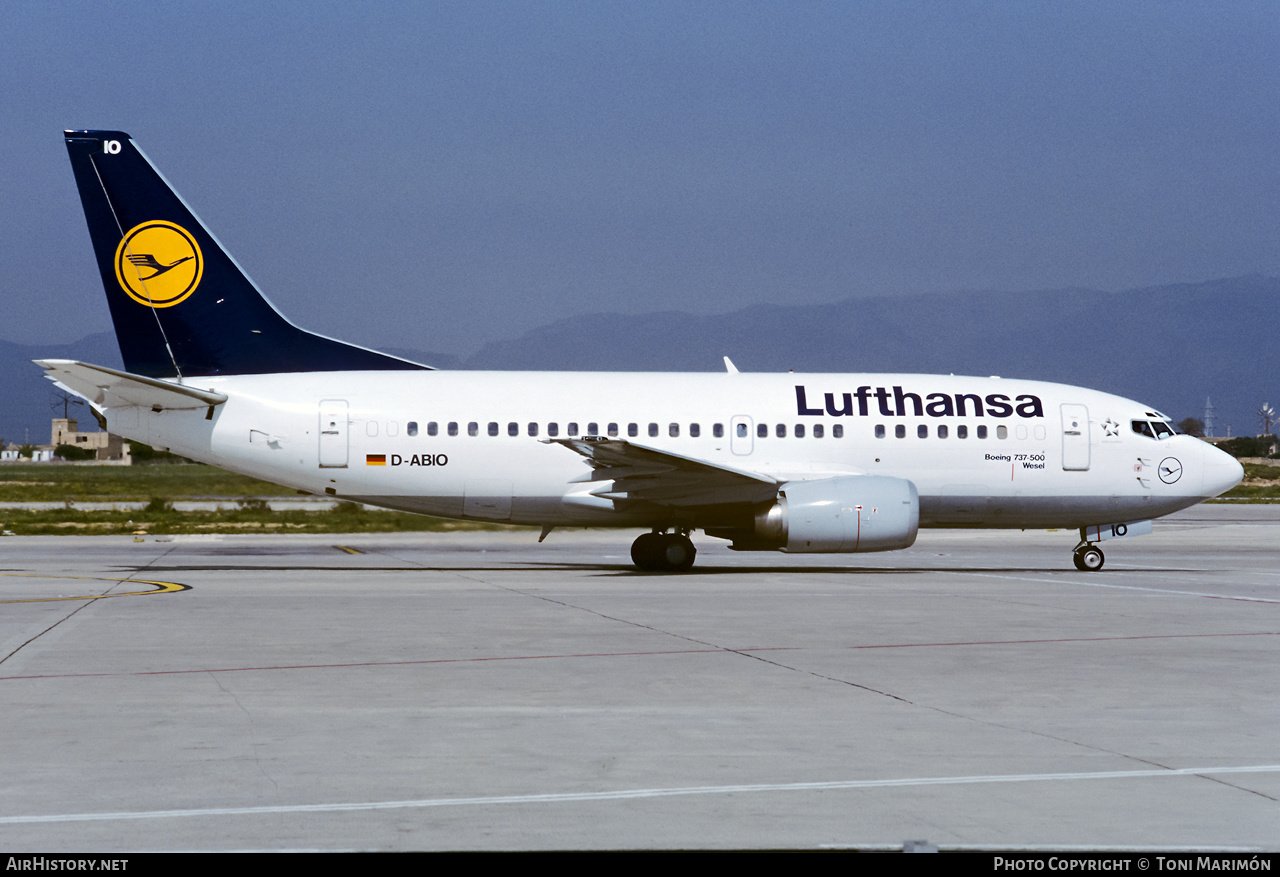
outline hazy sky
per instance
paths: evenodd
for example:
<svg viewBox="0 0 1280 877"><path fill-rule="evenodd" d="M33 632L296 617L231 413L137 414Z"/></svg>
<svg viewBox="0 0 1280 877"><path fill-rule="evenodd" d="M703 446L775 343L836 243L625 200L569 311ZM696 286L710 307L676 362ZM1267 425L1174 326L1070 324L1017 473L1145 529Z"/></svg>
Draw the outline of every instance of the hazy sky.
<svg viewBox="0 0 1280 877"><path fill-rule="evenodd" d="M127 130L282 311L301 326L355 342L466 354L485 342L583 311L725 311L760 302L795 303L962 289L1126 288L1280 270L1280 4L1273 2L834 2L262 3L6 2L0 9L0 277L4 305L0 338L27 343L69 341L110 324L60 131L67 127Z"/></svg>

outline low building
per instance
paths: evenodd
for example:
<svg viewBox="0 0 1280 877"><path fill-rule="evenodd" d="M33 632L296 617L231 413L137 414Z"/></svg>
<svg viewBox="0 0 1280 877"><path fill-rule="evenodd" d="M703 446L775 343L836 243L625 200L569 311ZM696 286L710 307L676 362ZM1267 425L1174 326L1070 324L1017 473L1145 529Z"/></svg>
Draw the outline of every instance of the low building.
<svg viewBox="0 0 1280 877"><path fill-rule="evenodd" d="M69 445L92 452L96 461L119 461L130 462L130 445L119 436L106 432L95 432L83 433L78 431L78 421L73 418L54 418L52 424L51 445L54 450L61 445Z"/></svg>

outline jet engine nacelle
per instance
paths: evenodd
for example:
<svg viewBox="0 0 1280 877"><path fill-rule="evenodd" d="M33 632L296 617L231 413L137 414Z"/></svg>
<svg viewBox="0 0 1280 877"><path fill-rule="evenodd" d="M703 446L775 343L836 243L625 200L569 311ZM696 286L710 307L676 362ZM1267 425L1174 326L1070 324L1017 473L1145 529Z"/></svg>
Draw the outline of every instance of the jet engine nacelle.
<svg viewBox="0 0 1280 877"><path fill-rule="evenodd" d="M919 523L919 501L916 486L910 480L879 476L846 476L820 480L789 482L783 485L775 502L756 514L753 543L792 553L845 553L895 550L910 547L916 539Z"/></svg>

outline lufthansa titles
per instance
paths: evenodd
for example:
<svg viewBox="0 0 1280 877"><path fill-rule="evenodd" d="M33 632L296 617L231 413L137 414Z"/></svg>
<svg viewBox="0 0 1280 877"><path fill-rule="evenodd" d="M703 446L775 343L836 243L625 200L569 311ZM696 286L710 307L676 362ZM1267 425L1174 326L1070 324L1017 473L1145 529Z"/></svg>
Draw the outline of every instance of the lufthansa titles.
<svg viewBox="0 0 1280 877"><path fill-rule="evenodd" d="M904 391L903 386L883 387L859 386L856 391L839 393L827 392L809 394L804 385L795 385L797 414L815 416L854 416L856 410L857 416L907 417L1008 417L1035 418L1044 416L1042 403L1039 397L1031 394L1021 394L1012 398L1006 394L920 393Z"/></svg>

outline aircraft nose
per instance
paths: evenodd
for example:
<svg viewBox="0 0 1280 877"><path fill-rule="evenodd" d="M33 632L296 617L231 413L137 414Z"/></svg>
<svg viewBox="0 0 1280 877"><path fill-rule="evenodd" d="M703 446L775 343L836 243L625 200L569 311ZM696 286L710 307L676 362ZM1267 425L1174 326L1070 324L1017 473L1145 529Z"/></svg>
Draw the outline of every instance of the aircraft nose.
<svg viewBox="0 0 1280 877"><path fill-rule="evenodd" d="M1203 477L1203 494L1207 497L1217 496L1234 487L1241 482L1244 476L1243 466L1232 456L1204 442L1202 467Z"/></svg>

